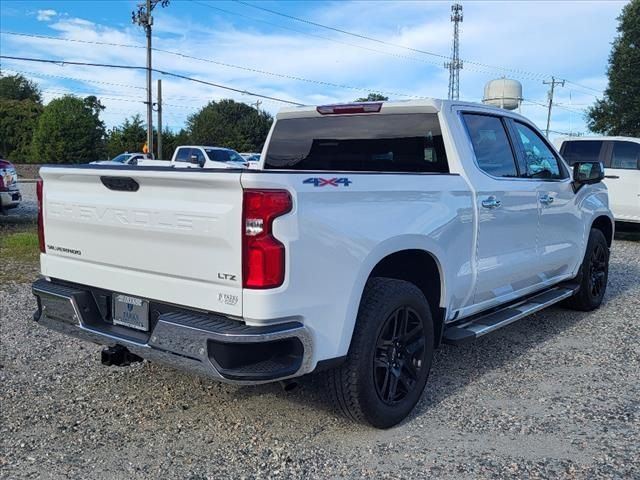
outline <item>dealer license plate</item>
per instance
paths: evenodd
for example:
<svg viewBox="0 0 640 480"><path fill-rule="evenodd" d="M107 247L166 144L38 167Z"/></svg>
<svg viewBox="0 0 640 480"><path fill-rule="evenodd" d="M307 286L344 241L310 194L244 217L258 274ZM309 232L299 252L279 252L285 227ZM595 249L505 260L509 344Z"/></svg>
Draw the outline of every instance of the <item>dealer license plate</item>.
<svg viewBox="0 0 640 480"><path fill-rule="evenodd" d="M120 325L143 331L149 331L149 301L130 296L121 294L114 294L113 299L113 324Z"/></svg>

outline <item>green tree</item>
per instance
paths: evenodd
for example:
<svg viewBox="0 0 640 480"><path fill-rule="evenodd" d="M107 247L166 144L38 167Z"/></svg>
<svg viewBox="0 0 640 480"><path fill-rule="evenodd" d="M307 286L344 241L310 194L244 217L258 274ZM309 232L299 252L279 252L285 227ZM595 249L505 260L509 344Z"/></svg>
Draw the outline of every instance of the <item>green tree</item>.
<svg viewBox="0 0 640 480"><path fill-rule="evenodd" d="M38 85L20 74L4 76L0 72L0 99L23 101L24 100L28 100L40 104L42 103L42 96Z"/></svg>
<svg viewBox="0 0 640 480"><path fill-rule="evenodd" d="M107 134L106 147L108 157L112 158L124 152L141 152L146 139L146 127L140 115L136 114L129 119L127 119L120 125L109 130Z"/></svg>
<svg viewBox="0 0 640 480"><path fill-rule="evenodd" d="M610 135L619 135L640 137L640 0L633 0L623 8L622 13L619 18L618 35L613 41L612 50L609 58L608 77L609 82L604 94L604 98L596 101L595 105L587 111L587 121L589 129L594 132Z"/></svg>
<svg viewBox="0 0 640 480"><path fill-rule="evenodd" d="M68 95L55 99L45 106L33 135L32 152L32 161L46 163L80 163L92 161L100 158L104 151L104 144L105 126L99 117L100 111L104 108L95 97L88 97L84 99L71 95Z"/></svg>
<svg viewBox="0 0 640 480"><path fill-rule="evenodd" d="M27 161L30 156L30 150L33 132L43 108L41 102L41 94L38 86L21 75L3 76L0 72L0 154L4 157L17 162Z"/></svg>
<svg viewBox="0 0 640 480"><path fill-rule="evenodd" d="M212 101L196 113L190 116L187 121L187 129L191 142L198 144L202 144L232 148L238 151L260 151L265 141L273 120L269 113L257 110L243 103L239 103L229 99L225 99L218 102Z"/></svg>
<svg viewBox="0 0 640 480"><path fill-rule="evenodd" d="M28 162L31 155L31 147L33 132L43 109L42 105L30 100L9 100L1 98L0 101L0 154L4 157L16 162Z"/></svg>
<svg viewBox="0 0 640 480"><path fill-rule="evenodd" d="M382 95L378 93L369 93L367 97L356 98L355 102L364 102L383 101L387 101L390 99L386 96Z"/></svg>

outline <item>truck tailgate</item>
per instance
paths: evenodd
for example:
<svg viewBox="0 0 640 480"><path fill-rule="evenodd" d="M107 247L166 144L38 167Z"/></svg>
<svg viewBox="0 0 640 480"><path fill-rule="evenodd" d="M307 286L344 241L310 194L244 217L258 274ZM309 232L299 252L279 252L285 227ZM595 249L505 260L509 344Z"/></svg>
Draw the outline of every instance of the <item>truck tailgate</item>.
<svg viewBox="0 0 640 480"><path fill-rule="evenodd" d="M66 168L44 167L39 172L44 181L43 201L46 254L41 255L42 275L155 300L238 316L242 316L242 242L241 238L242 192L239 171L209 171L161 169Z"/></svg>

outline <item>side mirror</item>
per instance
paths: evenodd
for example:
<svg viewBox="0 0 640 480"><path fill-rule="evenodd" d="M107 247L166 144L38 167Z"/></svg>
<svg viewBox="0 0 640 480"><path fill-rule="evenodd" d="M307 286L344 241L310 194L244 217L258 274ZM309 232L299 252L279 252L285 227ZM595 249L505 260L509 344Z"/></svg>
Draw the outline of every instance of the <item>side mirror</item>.
<svg viewBox="0 0 640 480"><path fill-rule="evenodd" d="M200 158L196 155L191 155L190 159L190 163L195 164L202 168L204 167L205 162L204 158Z"/></svg>
<svg viewBox="0 0 640 480"><path fill-rule="evenodd" d="M594 184L600 182L604 179L604 167L602 163L598 162L576 162L573 167L573 181L574 189L576 192L584 185Z"/></svg>

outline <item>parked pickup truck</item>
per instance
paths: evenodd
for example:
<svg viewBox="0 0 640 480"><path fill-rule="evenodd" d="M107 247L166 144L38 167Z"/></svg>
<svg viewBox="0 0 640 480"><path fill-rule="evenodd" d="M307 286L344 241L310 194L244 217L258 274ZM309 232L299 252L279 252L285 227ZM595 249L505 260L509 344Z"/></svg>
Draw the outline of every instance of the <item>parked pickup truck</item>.
<svg viewBox="0 0 640 480"><path fill-rule="evenodd" d="M162 160L145 160L138 162L138 165L145 166L167 166L181 168L246 168L249 163L234 150L228 148L207 146L180 146L176 148L170 161Z"/></svg>
<svg viewBox="0 0 640 480"><path fill-rule="evenodd" d="M558 302L582 311L598 308L605 293L614 225L600 162L575 163L572 172L534 125L520 115L488 106L450 101L424 101L365 103L286 109L277 114L258 170L98 166L43 166L38 190L41 207L39 221L42 278L32 285L39 304L34 319L42 325L111 347L103 351L103 363L122 365L143 357L227 382L246 384L279 381L289 384L296 377L320 371L337 406L349 417L384 429L398 423L412 410L424 390L436 346L468 342Z"/></svg>

